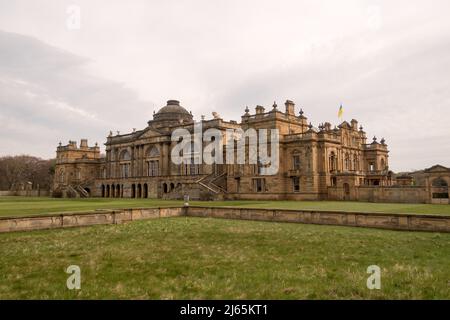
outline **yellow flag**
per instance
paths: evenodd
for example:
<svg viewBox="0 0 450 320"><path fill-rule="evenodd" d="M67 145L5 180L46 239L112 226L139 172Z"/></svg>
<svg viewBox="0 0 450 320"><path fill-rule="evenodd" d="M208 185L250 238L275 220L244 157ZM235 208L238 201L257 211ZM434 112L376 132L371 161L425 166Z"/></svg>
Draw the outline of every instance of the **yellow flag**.
<svg viewBox="0 0 450 320"><path fill-rule="evenodd" d="M341 103L338 113L338 117L341 118L343 117L343 112L344 112L342 104Z"/></svg>

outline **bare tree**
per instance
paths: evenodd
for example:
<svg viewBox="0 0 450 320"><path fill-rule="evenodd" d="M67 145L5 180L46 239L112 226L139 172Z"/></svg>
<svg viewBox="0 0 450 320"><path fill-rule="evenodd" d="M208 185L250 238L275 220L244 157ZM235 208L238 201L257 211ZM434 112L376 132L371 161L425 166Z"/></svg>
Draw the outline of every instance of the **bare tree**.
<svg viewBox="0 0 450 320"><path fill-rule="evenodd" d="M0 189L5 190L10 190L17 189L19 185L31 182L34 188L38 186L43 189L48 189L50 188L54 170L54 160L44 160L39 158L26 155L21 155L19 156L10 156L0 157Z"/></svg>

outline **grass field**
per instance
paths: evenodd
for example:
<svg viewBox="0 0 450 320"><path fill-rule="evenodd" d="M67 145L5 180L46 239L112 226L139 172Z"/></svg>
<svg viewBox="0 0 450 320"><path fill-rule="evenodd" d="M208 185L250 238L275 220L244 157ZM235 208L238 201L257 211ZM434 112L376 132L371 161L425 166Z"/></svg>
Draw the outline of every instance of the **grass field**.
<svg viewBox="0 0 450 320"><path fill-rule="evenodd" d="M183 201L173 201L153 199L110 199L100 198L78 199L35 198L29 197L0 197L0 216L18 216L57 212L80 211L88 211L98 209L129 208L136 207L150 207L182 205ZM208 202L190 201L190 205L227 206L234 206L252 208L291 209L329 210L342 211L350 211L392 213L429 214L450 215L450 205L412 204L397 204L354 202L320 201L212 201Z"/></svg>
<svg viewBox="0 0 450 320"><path fill-rule="evenodd" d="M121 225L107 225L68 229L0 234L0 299L105 299L109 298L162 299L407 299L450 299L450 234L403 232L356 228L200 218L179 217L134 222ZM81 269L81 290L71 291L66 288L66 267L77 264ZM371 265L378 265L381 269L381 290L368 290L366 268Z"/></svg>

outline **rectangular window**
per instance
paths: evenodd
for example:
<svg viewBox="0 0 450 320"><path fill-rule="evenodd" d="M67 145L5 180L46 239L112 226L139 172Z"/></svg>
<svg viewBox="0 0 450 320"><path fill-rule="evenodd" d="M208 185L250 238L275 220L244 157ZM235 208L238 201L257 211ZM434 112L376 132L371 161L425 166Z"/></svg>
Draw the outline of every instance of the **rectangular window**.
<svg viewBox="0 0 450 320"><path fill-rule="evenodd" d="M294 177L293 180L293 191L296 192L300 192L300 178L298 177Z"/></svg>
<svg viewBox="0 0 450 320"><path fill-rule="evenodd" d="M300 156L298 155L294 155L293 158L293 169L296 170L300 170Z"/></svg>
<svg viewBox="0 0 450 320"><path fill-rule="evenodd" d="M265 190L265 179L254 179L254 184L255 192L264 192Z"/></svg>
<svg viewBox="0 0 450 320"><path fill-rule="evenodd" d="M129 164L122 164L121 167L122 174L122 178L128 178L129 176Z"/></svg>
<svg viewBox="0 0 450 320"><path fill-rule="evenodd" d="M159 162L158 160L148 161L148 176L159 176Z"/></svg>

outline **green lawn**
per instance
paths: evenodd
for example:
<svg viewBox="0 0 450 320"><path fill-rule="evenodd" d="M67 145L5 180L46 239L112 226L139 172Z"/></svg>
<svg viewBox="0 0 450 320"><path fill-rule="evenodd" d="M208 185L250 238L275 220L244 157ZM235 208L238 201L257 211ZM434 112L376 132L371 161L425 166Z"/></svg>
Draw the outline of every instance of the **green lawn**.
<svg viewBox="0 0 450 320"><path fill-rule="evenodd" d="M153 199L107 199L103 198L75 199L39 198L28 197L0 197L0 216L17 216L57 212L80 211L86 211L98 209L126 208L137 207L149 207L182 205L183 201L173 201ZM398 204L353 202L321 201L215 201L211 202L190 201L191 205L226 206L235 206L249 208L297 209L349 211L392 213L429 214L450 215L450 205L410 204Z"/></svg>
<svg viewBox="0 0 450 320"><path fill-rule="evenodd" d="M204 299L415 299L450 299L450 234L405 232L356 228L202 218L177 217L133 222L121 225L107 225L68 229L0 234L0 299L108 299ZM66 267L77 264L81 269L81 291L71 291L66 288ZM370 264L381 267L381 290L370 290L366 288L367 268Z"/></svg>

